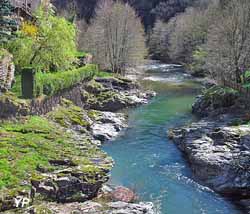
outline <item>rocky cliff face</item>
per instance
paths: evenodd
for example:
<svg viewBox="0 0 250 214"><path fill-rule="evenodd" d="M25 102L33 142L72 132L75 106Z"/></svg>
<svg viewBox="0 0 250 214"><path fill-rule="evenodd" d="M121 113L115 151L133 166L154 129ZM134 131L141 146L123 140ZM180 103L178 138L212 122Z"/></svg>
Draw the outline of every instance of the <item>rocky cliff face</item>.
<svg viewBox="0 0 250 214"><path fill-rule="evenodd" d="M217 91L209 89L211 90L208 92L214 91L211 99L203 95L198 97L193 109L199 116L204 115L199 113L205 113L206 117L204 117L198 121L184 127L174 129L169 131L168 135L176 144L180 150L184 152L189 162L195 176L201 183L210 187L214 190L226 196L229 196L241 200L246 199L250 202L250 173L249 169L250 161L250 137L249 114L244 105L238 101L238 98L233 91L226 90L226 93L219 88L219 94L214 93Z"/></svg>
<svg viewBox="0 0 250 214"><path fill-rule="evenodd" d="M250 128L248 125L232 126L228 126L225 124L219 124L216 122L203 120L197 123L194 123L189 126L172 130L171 137L180 149L186 154L192 168L194 175L202 181L202 182L218 192L224 195L242 198L250 198L250 173L249 169L250 159Z"/></svg>

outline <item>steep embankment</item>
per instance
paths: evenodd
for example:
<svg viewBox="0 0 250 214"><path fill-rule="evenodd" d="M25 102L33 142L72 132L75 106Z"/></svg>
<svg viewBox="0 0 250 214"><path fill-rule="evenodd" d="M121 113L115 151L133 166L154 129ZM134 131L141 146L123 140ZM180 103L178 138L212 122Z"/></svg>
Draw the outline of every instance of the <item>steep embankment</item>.
<svg viewBox="0 0 250 214"><path fill-rule="evenodd" d="M169 132L169 137L172 138L179 148L186 154L192 168L193 172L202 182L221 194L232 197L236 199L250 199L250 175L249 171L250 155L250 137L249 114L246 107L234 90L227 88L223 88L214 86L198 97L193 107L193 112L204 118L185 127L177 128Z"/></svg>
<svg viewBox="0 0 250 214"><path fill-rule="evenodd" d="M142 203L136 205L120 202L111 203L114 199L112 195L113 190L109 188L103 189L104 183L108 181L110 171L113 165L113 160L98 147L101 143L117 135L120 130L126 126L125 115L117 113L98 111L110 109L110 111L145 103L152 93L142 93L136 84L126 79L120 78L98 78L82 85L82 96L85 106L79 107L61 96L60 105L54 106L54 110L42 116L21 116L23 111L18 111L19 117L13 121L3 121L0 126L0 153L1 157L0 166L1 171L0 183L1 191L0 211L7 213L61 213L79 211L86 213L95 210L102 213L112 213L122 209L139 213L152 213L152 204ZM8 98L8 94L4 94L1 105L7 100L7 105L15 101L15 105L20 108L25 107L25 115L31 114L30 107L31 103L18 101L12 97ZM23 199L28 200L28 207L21 208ZM87 201L98 197L96 202ZM16 203L19 198L21 203Z"/></svg>

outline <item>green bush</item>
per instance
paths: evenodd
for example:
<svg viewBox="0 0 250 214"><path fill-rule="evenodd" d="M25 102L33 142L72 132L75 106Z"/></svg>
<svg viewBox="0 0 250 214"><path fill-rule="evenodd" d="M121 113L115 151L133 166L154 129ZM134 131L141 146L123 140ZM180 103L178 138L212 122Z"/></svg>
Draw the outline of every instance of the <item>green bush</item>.
<svg viewBox="0 0 250 214"><path fill-rule="evenodd" d="M19 31L16 33L17 37L6 45L6 48L13 54L14 58L14 63L20 70L28 66L32 66L36 70L49 71L54 70L52 71L64 70L72 68L72 64L78 60L75 55L77 51L76 46L76 29L74 25L70 23L64 18L56 16L52 9L48 10L41 7L35 14L36 20L35 24L31 23L24 22L21 27Z"/></svg>
<svg viewBox="0 0 250 214"><path fill-rule="evenodd" d="M79 57L77 58L82 57L88 56L87 55L87 53L86 52L78 51L77 51L75 55L75 57Z"/></svg>
<svg viewBox="0 0 250 214"><path fill-rule="evenodd" d="M81 82L84 80L93 78L96 72L97 72L97 68L96 65L88 65L83 67L69 71L57 72L51 73L47 73L37 72L35 79L36 79L35 88L35 96L39 96L43 94L49 96L53 95L64 89L70 88L71 87L76 84Z"/></svg>

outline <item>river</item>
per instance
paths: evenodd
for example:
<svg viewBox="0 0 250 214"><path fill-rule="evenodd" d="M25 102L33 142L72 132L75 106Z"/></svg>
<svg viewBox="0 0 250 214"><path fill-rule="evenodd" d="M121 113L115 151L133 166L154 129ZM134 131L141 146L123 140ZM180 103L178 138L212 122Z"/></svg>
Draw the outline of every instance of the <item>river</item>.
<svg viewBox="0 0 250 214"><path fill-rule="evenodd" d="M141 82L145 87L156 91L157 95L149 104L133 109L128 110L128 120L129 128L124 131L119 137L103 146L103 148L108 154L112 156L116 163L112 173L111 183L117 185L123 185L135 190L142 201L153 201L157 209L157 213L166 214L238 214L243 213L237 207L208 188L198 184L193 177L189 166L182 154L176 147L167 137L167 130L172 127L189 123L195 119L191 113L191 106L194 99L200 90L200 85L192 81L189 76L179 70L169 69L167 65L152 65L148 67L146 75Z"/></svg>

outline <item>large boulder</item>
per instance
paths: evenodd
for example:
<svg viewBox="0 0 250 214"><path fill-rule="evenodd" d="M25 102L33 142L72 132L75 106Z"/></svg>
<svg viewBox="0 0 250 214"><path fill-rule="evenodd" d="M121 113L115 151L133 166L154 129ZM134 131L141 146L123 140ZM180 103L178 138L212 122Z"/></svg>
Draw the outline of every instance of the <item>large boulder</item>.
<svg viewBox="0 0 250 214"><path fill-rule="evenodd" d="M118 136L119 132L126 127L127 127L126 122L125 115L121 113L103 112L95 111L91 111L93 112L97 115L91 127L92 134L94 138L101 141L102 142L113 139L117 136Z"/></svg>
<svg viewBox="0 0 250 214"><path fill-rule="evenodd" d="M112 193L112 199L115 201L120 201L128 203L135 201L137 198L136 194L131 190L125 187L120 186L116 188Z"/></svg>

